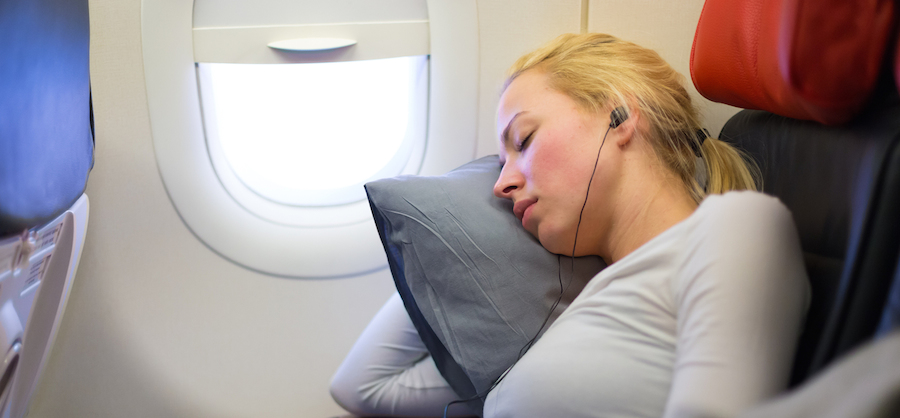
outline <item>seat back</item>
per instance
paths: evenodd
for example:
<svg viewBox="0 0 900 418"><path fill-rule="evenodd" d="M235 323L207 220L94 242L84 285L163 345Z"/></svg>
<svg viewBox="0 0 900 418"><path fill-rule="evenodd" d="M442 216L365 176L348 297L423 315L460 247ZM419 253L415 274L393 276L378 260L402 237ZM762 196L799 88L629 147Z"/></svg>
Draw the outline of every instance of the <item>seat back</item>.
<svg viewBox="0 0 900 418"><path fill-rule="evenodd" d="M24 417L49 358L73 281L85 235L88 215L87 197L83 194L93 162L93 139L89 71L89 17L87 0L2 0L0 4L0 284L0 410L0 417Z"/></svg>
<svg viewBox="0 0 900 418"><path fill-rule="evenodd" d="M753 109L739 112L724 127L719 138L735 144L760 166L763 192L779 197L792 212L799 233L812 290L811 303L796 354L791 384L797 385L848 350L872 338L881 327L891 326L885 308L898 264L900 244L900 104L887 51L894 51L895 5L891 0L848 2L840 0L707 0L698 25L691 60L691 71L697 90L712 100Z"/></svg>
<svg viewBox="0 0 900 418"><path fill-rule="evenodd" d="M900 328L900 264L898 264L889 293L885 297L885 304L879 324L875 334L875 338L880 338L885 336L891 332Z"/></svg>
<svg viewBox="0 0 900 418"><path fill-rule="evenodd" d="M22 233L26 230L52 221L71 207L83 194L93 162L93 136L91 119L89 67L89 20L87 0L5 0L0 3L0 237Z"/></svg>
<svg viewBox="0 0 900 418"><path fill-rule="evenodd" d="M790 119L767 112L745 110L733 117L724 127L720 137L744 149L761 168L763 192L779 197L792 212L798 228L812 291L812 297L805 327L798 346L791 384L799 383L851 348L873 337L879 325L897 264L900 248L900 103L895 103L867 112L852 123L841 127L829 127L813 122Z"/></svg>

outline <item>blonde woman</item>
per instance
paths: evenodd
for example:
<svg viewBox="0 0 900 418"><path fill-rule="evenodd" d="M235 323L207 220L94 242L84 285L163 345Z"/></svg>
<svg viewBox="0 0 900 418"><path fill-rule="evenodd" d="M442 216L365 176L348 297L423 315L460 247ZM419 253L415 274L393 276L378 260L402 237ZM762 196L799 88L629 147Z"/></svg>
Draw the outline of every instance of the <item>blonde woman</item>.
<svg viewBox="0 0 900 418"><path fill-rule="evenodd" d="M514 213L547 250L563 255L600 255L610 266L600 272L486 398L483 412L485 417L730 417L785 388L809 290L791 214L775 199L753 191L755 187L752 171L736 149L705 134L680 76L653 51L603 34L564 35L518 60L513 66L500 101L497 124L502 170L493 194L514 201ZM361 414L439 414L454 397L426 359L412 363L375 358L355 347L331 388L337 399ZM373 385L348 377L364 357L364 364L403 364L397 375L419 383L379 393L403 406L402 398L427 409L366 410L366 400L356 398L343 386ZM369 339L388 338L385 329L413 329L394 298L368 328ZM416 337L413 332L394 332L394 336Z"/></svg>

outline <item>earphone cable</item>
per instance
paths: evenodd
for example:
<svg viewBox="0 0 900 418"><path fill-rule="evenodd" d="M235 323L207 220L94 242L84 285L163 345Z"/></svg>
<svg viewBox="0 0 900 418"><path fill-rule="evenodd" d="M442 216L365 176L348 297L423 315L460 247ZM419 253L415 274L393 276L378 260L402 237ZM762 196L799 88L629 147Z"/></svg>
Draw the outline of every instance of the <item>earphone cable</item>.
<svg viewBox="0 0 900 418"><path fill-rule="evenodd" d="M447 418L448 411L450 406L457 403L463 403L479 399L484 399L493 389L497 387L506 376L515 364L523 357L536 341L561 301L562 297L574 279L575 275L575 253L577 242L578 234L588 199L591 185L597 169L599 161L599 157L606 140L609 132L614 127L610 125L604 135L600 145L592 172L588 182L587 189L582 207L580 211L573 242L573 247L571 257L571 274L569 282L564 289L561 276L561 256L557 253L558 271L558 276L560 287L560 293L556 300L551 307L541 326L535 334L520 350L516 360L513 365L508 368L493 382L489 388L468 398L451 401L445 406L443 418Z"/></svg>

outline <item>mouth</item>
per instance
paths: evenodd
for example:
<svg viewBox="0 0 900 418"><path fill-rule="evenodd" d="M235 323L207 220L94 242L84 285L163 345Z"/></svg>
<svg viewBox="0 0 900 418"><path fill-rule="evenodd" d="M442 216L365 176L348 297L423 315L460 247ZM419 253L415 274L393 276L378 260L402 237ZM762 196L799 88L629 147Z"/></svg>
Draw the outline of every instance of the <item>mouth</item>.
<svg viewBox="0 0 900 418"><path fill-rule="evenodd" d="M514 204L513 211L515 215L518 219L524 223L524 219L527 213L528 209L532 207L537 201L536 199L524 199L519 201Z"/></svg>

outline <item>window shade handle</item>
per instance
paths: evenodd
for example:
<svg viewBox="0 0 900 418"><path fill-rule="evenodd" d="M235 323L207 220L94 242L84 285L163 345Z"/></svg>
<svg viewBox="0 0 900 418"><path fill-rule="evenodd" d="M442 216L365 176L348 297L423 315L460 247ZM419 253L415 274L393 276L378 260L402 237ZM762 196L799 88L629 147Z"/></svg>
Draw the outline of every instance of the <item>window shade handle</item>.
<svg viewBox="0 0 900 418"><path fill-rule="evenodd" d="M270 48L288 52L309 52L333 50L354 45L358 42L352 39L332 38L297 38L272 42L267 45Z"/></svg>

